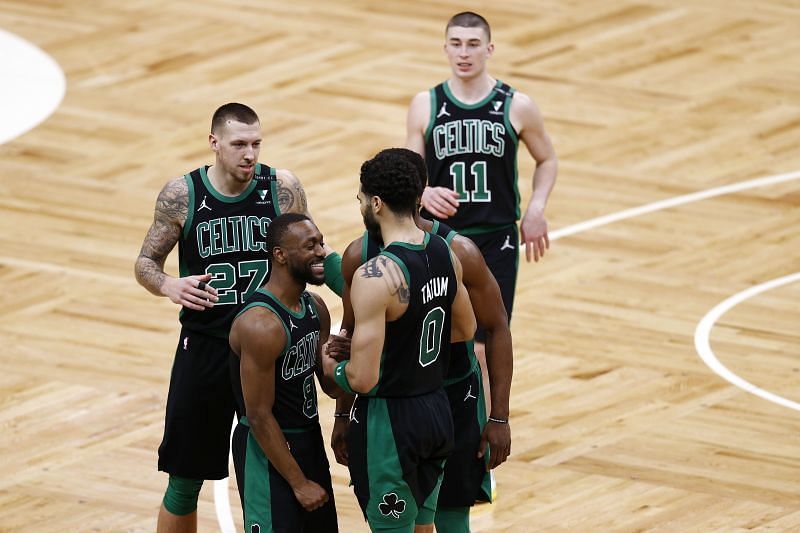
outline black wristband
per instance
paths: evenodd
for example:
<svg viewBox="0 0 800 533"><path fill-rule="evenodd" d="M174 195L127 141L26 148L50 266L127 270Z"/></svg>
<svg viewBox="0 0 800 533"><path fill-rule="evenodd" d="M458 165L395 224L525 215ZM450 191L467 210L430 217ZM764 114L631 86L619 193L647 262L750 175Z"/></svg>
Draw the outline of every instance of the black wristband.
<svg viewBox="0 0 800 533"><path fill-rule="evenodd" d="M335 412L334 415L335 418L346 417L350 418L350 413L348 412Z"/></svg>
<svg viewBox="0 0 800 533"><path fill-rule="evenodd" d="M496 418L489 416L488 419L488 421L501 424L508 424L508 419L502 419Z"/></svg>

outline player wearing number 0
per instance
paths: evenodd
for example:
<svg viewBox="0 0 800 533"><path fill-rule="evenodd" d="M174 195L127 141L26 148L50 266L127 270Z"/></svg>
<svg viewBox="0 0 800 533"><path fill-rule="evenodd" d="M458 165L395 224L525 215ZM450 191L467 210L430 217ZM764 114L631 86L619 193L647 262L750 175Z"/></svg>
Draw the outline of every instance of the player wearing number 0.
<svg viewBox="0 0 800 533"><path fill-rule="evenodd" d="M417 94L411 102L407 120L407 147L424 156L428 169L429 183L422 194L423 216L443 221L461 234L469 237L477 244L500 287L509 320L511 319L519 256L516 221L520 219L520 200L517 179L517 152L519 140L525 145L536 162L533 178L533 192L520 224L520 235L526 247L526 260L539 260L549 246L545 207L557 176L557 158L538 107L531 98L490 75L486 66L494 51L489 24L481 15L464 11L452 17L446 27L444 50L451 67L451 78L431 89ZM479 327L476 336L476 354L482 359L485 332Z"/></svg>
<svg viewBox="0 0 800 533"><path fill-rule="evenodd" d="M169 481L159 514L157 531L195 531L197 498L204 479L227 478L230 431L235 404L230 380L228 334L231 322L243 301L267 279L269 267L266 257L266 232L271 220L283 212L307 212L305 195L297 178L287 170L277 170L257 162L262 138L260 121L252 108L231 102L218 108L213 116L208 140L215 157L214 165L201 167L166 184L157 198L153 222L147 233L135 265L136 280L152 293L182 306L180 316L182 327L173 365L167 401L164 436L159 451L158 468L169 473ZM180 278L171 276L164 272L165 260L177 243L179 247Z"/></svg>
<svg viewBox="0 0 800 533"><path fill-rule="evenodd" d="M322 357L325 374L333 378L345 392L359 394L353 405L348 433L348 464L356 496L372 531L432 531L444 461L453 449L453 422L443 384L449 363L451 342L469 339L474 334L475 322L468 295L461 281L461 265L443 238L418 229L413 218L421 188L416 169L406 158L389 150L384 150L361 166L361 187L358 196L366 228L386 244L384 250L357 270L351 283L350 298L354 315L354 326L349 360L338 362L325 352Z"/></svg>
<svg viewBox="0 0 800 533"><path fill-rule="evenodd" d="M236 461L244 467L244 498L245 532L256 531L333 533L338 530L330 473L320 428L314 379L316 374L326 394L336 394L340 392L333 381L323 377L319 356L329 334L330 318L327 307L319 296L305 291L306 284L321 285L324 281L323 261L325 254L321 232L305 215L285 214L272 221L267 236L267 247L272 266L270 280L247 299L231 328L230 343L235 359L234 389L239 409L246 412L241 422L250 427L246 450Z"/></svg>

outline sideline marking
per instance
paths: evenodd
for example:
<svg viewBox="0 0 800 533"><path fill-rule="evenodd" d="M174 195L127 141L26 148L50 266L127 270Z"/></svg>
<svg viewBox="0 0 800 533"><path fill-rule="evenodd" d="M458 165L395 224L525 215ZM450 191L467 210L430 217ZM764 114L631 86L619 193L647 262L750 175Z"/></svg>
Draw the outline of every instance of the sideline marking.
<svg viewBox="0 0 800 533"><path fill-rule="evenodd" d="M758 178L743 182L727 185L659 201L595 218L550 232L549 239L551 241L619 221L656 211L694 202L705 199L768 185L772 185L800 178L800 171ZM215 502L217 506L217 514L220 527L223 533L235 533L227 488L228 483L227 479L215 481ZM800 404L795 403L757 388L731 373L717 361L720 367L739 383L735 382L721 374L726 379L737 386L741 383L751 388L761 391L761 396L791 408L800 410ZM217 497L218 490L223 494L218 499ZM522 251L525 247L524 243L519 246ZM716 361L712 351L711 358ZM716 372L713 366L708 365ZM799 273L792 276L800 276ZM222 521L225 514L225 522Z"/></svg>
<svg viewBox="0 0 800 533"><path fill-rule="evenodd" d="M726 368L716 357L710 346L710 332L714 325L726 312L740 303L761 293L780 286L795 282L800 281L800 272L792 274L751 287L732 296L721 302L705 315L696 328L694 337L696 351L709 368L724 379L736 386L750 393L772 402L794 410L800 411L800 404L764 390L746 381Z"/></svg>

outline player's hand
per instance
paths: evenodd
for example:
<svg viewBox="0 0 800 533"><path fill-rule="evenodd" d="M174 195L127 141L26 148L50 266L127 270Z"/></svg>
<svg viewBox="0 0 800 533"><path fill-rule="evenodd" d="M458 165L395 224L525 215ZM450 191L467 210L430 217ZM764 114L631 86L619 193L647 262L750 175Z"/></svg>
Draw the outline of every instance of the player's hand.
<svg viewBox="0 0 800 533"><path fill-rule="evenodd" d="M335 376L336 366L338 365L338 361L332 356L326 343L326 345L321 353L321 361L323 373L328 379L334 380Z"/></svg>
<svg viewBox="0 0 800 533"><path fill-rule="evenodd" d="M331 334L328 341L326 344L325 348L330 356L339 362L350 358L350 353L351 339L347 336L348 334L347 330L341 329L338 335Z"/></svg>
<svg viewBox="0 0 800 533"><path fill-rule="evenodd" d="M326 491L320 485L313 481L307 479L299 485L293 488L294 495L298 501L306 511L313 511L324 505L328 501L329 497Z"/></svg>
<svg viewBox="0 0 800 533"><path fill-rule="evenodd" d="M212 308L218 300L218 294L216 289L207 284L212 280L212 274L204 274L202 275L195 275L179 278L166 277L162 286L162 291L172 302L197 311L202 311L207 308Z"/></svg>
<svg viewBox="0 0 800 533"><path fill-rule="evenodd" d="M483 458L487 450L488 443L490 453L487 470L493 469L507 460L511 450L511 437L509 423L498 423L487 421L482 434L479 447L478 458Z"/></svg>
<svg viewBox="0 0 800 533"><path fill-rule="evenodd" d="M426 210L439 219L445 219L456 214L459 205L458 198L459 194L450 189L443 187L426 187L423 192L422 197L422 204Z"/></svg>
<svg viewBox="0 0 800 533"><path fill-rule="evenodd" d="M545 250L549 248L549 242L547 222L542 211L529 206L522 220L520 228L521 236L521 241L525 243L526 257L527 262L530 262L532 254L536 263L545 254Z"/></svg>
<svg viewBox="0 0 800 533"><path fill-rule="evenodd" d="M349 426L349 418L345 417L336 417L334 423L331 435L331 446L336 460L340 465L348 466L348 453L346 443L346 437Z"/></svg>

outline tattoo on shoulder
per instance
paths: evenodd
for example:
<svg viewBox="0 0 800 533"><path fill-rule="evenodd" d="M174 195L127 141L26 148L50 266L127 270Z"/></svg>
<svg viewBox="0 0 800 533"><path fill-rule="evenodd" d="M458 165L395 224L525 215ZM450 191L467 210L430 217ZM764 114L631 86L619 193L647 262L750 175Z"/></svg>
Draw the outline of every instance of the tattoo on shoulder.
<svg viewBox="0 0 800 533"><path fill-rule="evenodd" d="M384 256L378 256L366 262L361 272L361 277L366 278L383 278L391 294L397 297L399 302L406 305L410 300L410 289L401 270L395 262Z"/></svg>
<svg viewBox="0 0 800 533"><path fill-rule="evenodd" d="M307 214L307 203L305 193L303 188L299 181L295 176L285 178L278 176L277 181L278 202L281 213L294 212L298 212L303 214Z"/></svg>
<svg viewBox="0 0 800 533"><path fill-rule="evenodd" d="M157 200L156 207L156 217L162 217L166 220L176 221L181 224L185 221L188 213L188 188L186 182L182 177L171 181L163 188Z"/></svg>

